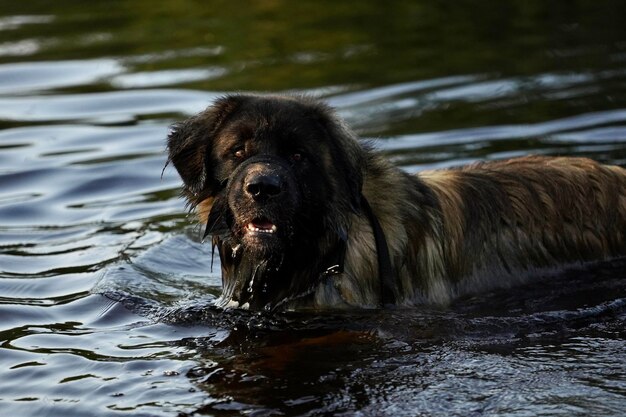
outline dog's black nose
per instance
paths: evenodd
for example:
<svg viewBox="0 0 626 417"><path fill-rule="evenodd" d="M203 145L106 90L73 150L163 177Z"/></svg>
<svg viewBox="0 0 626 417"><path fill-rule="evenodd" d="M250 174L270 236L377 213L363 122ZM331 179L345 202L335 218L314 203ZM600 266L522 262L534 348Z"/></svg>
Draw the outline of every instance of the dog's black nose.
<svg viewBox="0 0 626 417"><path fill-rule="evenodd" d="M280 177L281 176L268 174L255 173L246 178L244 185L245 192L255 199L271 198L279 195L283 189L283 183Z"/></svg>

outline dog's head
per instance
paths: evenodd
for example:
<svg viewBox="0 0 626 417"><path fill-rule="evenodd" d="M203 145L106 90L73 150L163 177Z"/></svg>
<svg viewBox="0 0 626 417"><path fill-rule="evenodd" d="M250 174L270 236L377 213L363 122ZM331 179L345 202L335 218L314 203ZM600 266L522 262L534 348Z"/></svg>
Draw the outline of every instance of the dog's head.
<svg viewBox="0 0 626 417"><path fill-rule="evenodd" d="M270 308L284 300L302 293L314 284L321 271L332 259L333 253L346 237L351 213L358 211L362 185L363 152L353 135L327 106L308 98L246 95L234 95L221 98L205 111L174 126L168 138L169 157L184 181L184 194L192 208L196 208L220 253L223 277L223 293L218 302L223 305L245 305L251 308Z"/></svg>

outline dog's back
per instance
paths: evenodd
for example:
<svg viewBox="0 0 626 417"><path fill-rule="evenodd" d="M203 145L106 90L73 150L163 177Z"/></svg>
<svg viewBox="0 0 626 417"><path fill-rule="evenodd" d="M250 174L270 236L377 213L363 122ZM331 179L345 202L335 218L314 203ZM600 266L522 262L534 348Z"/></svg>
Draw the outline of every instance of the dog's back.
<svg viewBox="0 0 626 417"><path fill-rule="evenodd" d="M437 195L442 215L443 270L456 293L473 291L482 285L509 285L529 274L556 266L611 258L626 255L626 170L619 167L602 165L586 158L552 158L535 156L496 162L480 163L456 169L421 172L418 177ZM434 300L449 298L450 288L436 290L430 287L428 297Z"/></svg>

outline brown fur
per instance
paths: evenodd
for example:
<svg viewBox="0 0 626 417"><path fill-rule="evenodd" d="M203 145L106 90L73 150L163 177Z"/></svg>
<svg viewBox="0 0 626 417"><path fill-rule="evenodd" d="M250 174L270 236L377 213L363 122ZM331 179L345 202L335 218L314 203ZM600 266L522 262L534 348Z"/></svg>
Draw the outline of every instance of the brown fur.
<svg viewBox="0 0 626 417"><path fill-rule="evenodd" d="M327 230L320 234L313 252L307 255L319 262L329 252L335 231L348 233L344 273L319 280L311 266L288 273L292 282L276 304L285 308L376 307L381 302L381 286L378 274L378 261L371 222L357 206L358 195L362 193L369 202L385 234L392 263L398 275L392 286L396 304L408 306L423 303L445 304L460 295L496 287L508 287L524 281L530 276L565 266L626 255L626 169L614 166L606 166L585 158L560 158L532 156L502 161L475 164L459 168L422 172L414 176L401 171L379 155L360 145L353 134L329 108L308 98L290 97L237 96L224 98L208 110L176 127L169 139L170 158L185 181L184 194L204 223L208 219L217 201L227 193L218 183L232 184L231 168L219 159L226 152L224 143L233 141L242 130L255 137L259 131L275 132L266 141L288 128L296 132L298 118L307 123L313 118L318 121L306 129L324 128L315 135L327 138L316 146L316 176L325 180L328 193L325 201L318 201L321 219ZM227 261L235 247L220 238L218 242L225 276L234 273ZM240 305L229 298L222 305ZM244 120L246 128L237 127L237 120Z"/></svg>
<svg viewBox="0 0 626 417"><path fill-rule="evenodd" d="M420 172L416 178L436 195L439 206L426 209L410 196L414 183L383 161L377 160L386 176L371 178L366 175L364 191L387 232L390 250L400 276L399 303L409 305L422 302L445 303L460 295L496 287L509 287L543 271L588 261L609 259L626 254L626 170L615 166L604 166L585 158L556 158L532 156L510 160L475 164L461 168ZM362 286L362 277L370 277L371 283L376 280L376 259L371 246L361 254L351 250L346 275L354 277L352 285L344 284L344 288ZM361 236L350 240L361 250L363 241L372 242L371 230L367 222L358 222L351 232ZM366 297L351 302L373 305L378 300L376 293L368 292ZM324 304L323 297L317 303Z"/></svg>

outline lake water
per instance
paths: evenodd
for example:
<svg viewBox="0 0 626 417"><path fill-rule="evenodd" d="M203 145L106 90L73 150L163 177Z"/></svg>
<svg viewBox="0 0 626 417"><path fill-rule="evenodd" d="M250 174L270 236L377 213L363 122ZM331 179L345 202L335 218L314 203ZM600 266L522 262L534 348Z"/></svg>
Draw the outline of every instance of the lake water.
<svg viewBox="0 0 626 417"><path fill-rule="evenodd" d="M273 316L219 312L210 306L220 290L219 263L211 267L211 251L178 195L180 180L172 167L165 169L164 141L170 124L205 108L217 95L234 91L303 92L328 100L357 131L409 172L527 154L586 156L626 167L626 5L623 1L383 2L351 1L294 2L266 0L242 4L224 1L111 1L103 2L30 0L0 4L0 416L221 416L236 415L481 416L619 416L626 408L626 261L617 261L540 279L535 285L463 299L446 309L430 308L313 315L287 314Z"/></svg>

